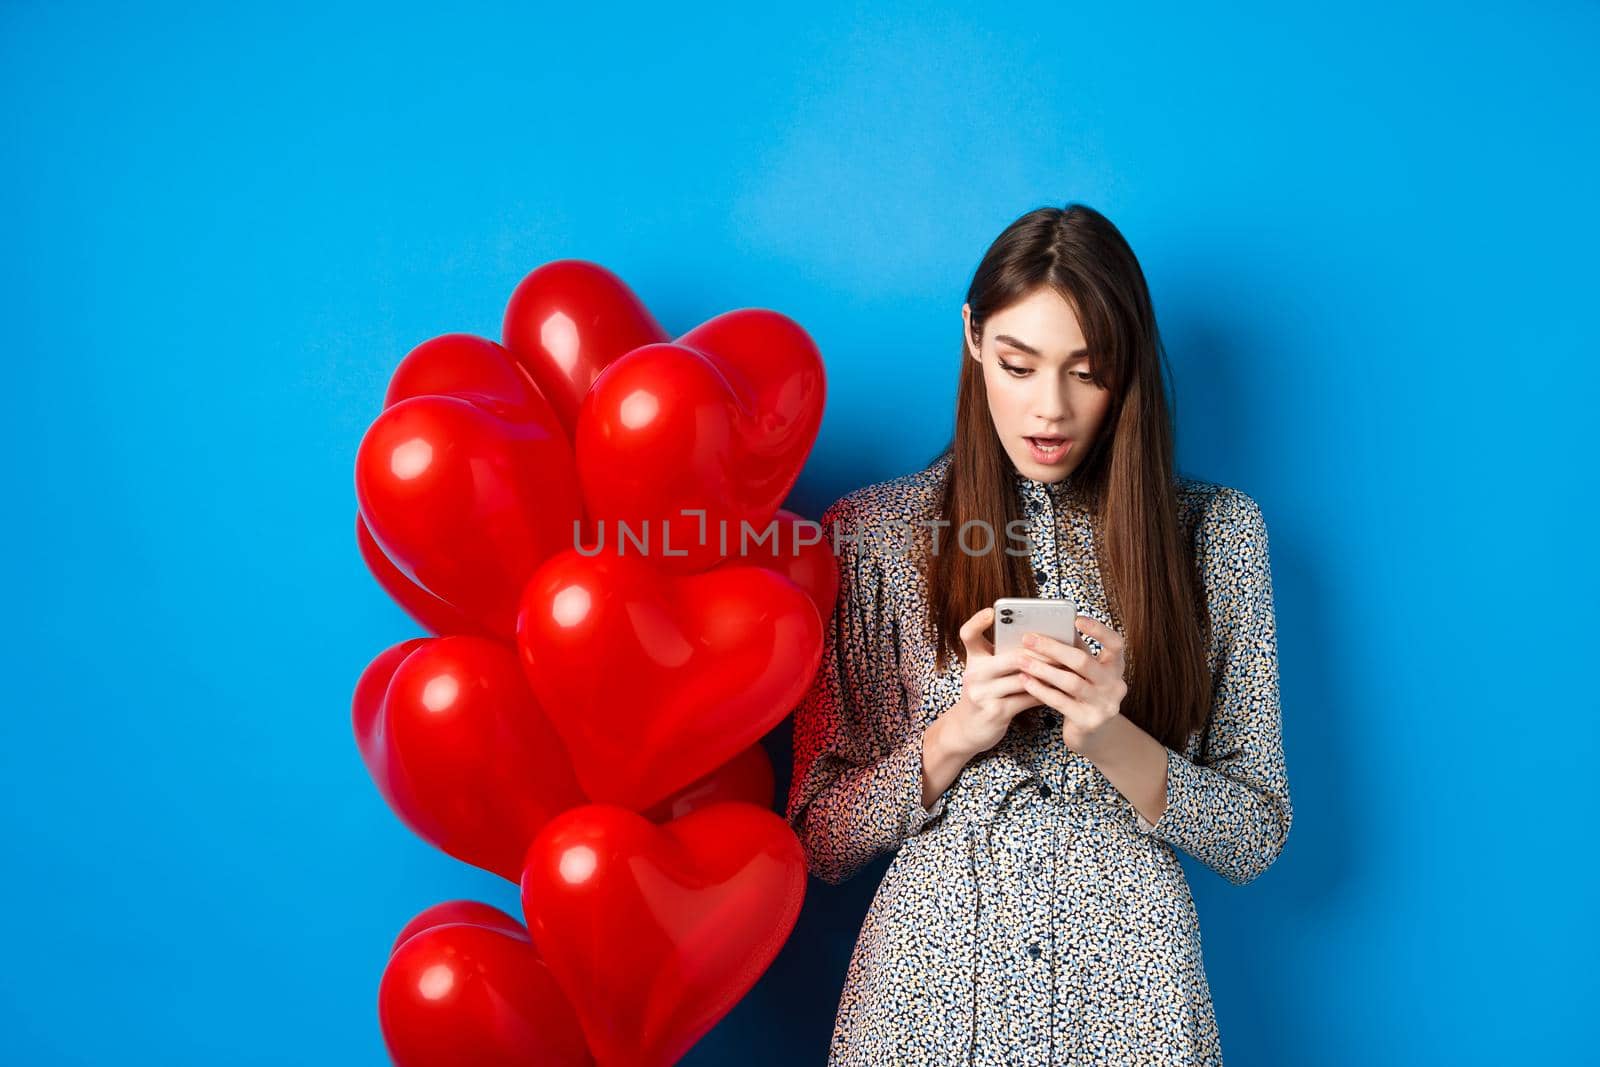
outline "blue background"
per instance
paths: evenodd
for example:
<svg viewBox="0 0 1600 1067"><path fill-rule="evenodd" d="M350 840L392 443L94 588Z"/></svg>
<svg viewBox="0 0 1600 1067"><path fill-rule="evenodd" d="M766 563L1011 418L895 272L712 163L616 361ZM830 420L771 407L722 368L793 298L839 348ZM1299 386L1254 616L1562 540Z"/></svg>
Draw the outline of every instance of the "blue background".
<svg viewBox="0 0 1600 1067"><path fill-rule="evenodd" d="M514 887L430 850L390 816L364 773L349 730L349 691L370 656L417 630L363 570L353 540L353 453L398 359L423 338L459 329L497 337L504 302L521 275L554 257L592 258L621 273L674 334L732 306L772 306L802 321L825 352L831 389L824 429L790 505L812 516L848 489L920 467L948 434L963 291L986 244L1021 211L1080 199L1122 227L1146 268L1175 372L1183 470L1252 493L1268 518L1279 615L1286 745L1297 822L1284 855L1256 884L1236 889L1187 858L1229 1064L1572 1062L1590 1055L1596 894L1586 774L1594 765L1592 419L1600 12L1591 4L1195 8L1185 4L744 7L700 14L449 5L448 17L390 6L271 5L222 12L8 3L0 14L0 215L6 348L5 695L0 740L6 930L0 1013L9 1063L384 1063L374 995L391 937L423 906L464 895L517 911ZM686 1063L822 1062L847 957L883 862L838 890L813 880L798 933L761 983L689 1056ZM786 785L788 728L767 739Z"/></svg>

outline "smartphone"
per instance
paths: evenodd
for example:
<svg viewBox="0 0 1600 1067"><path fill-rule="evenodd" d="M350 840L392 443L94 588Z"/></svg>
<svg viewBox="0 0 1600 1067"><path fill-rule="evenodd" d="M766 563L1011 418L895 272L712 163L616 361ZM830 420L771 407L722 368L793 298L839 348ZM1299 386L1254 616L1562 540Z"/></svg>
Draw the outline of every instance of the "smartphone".
<svg viewBox="0 0 1600 1067"><path fill-rule="evenodd" d="M1002 597L995 601L994 644L996 655L1002 655L1020 648L1022 637L1028 633L1040 633L1079 647L1075 622L1078 613L1076 601L1066 598L1059 599ZM1046 705L1036 705L1058 714Z"/></svg>
<svg viewBox="0 0 1600 1067"><path fill-rule="evenodd" d="M994 647L997 655L1020 648L1023 634L1032 632L1046 635L1080 648L1075 622L1079 613L1077 603L1069 598L1054 599L1038 598L1003 597L994 601Z"/></svg>

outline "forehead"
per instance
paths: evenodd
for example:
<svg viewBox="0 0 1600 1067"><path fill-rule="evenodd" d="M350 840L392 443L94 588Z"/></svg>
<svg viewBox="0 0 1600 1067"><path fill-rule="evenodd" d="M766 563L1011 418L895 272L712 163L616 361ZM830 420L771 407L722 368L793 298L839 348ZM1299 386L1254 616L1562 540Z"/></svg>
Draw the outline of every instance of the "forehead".
<svg viewBox="0 0 1600 1067"><path fill-rule="evenodd" d="M1007 335L1041 351L1046 359L1065 360L1087 344L1084 335L1071 304L1052 288L1043 287L990 316L985 328L989 336Z"/></svg>

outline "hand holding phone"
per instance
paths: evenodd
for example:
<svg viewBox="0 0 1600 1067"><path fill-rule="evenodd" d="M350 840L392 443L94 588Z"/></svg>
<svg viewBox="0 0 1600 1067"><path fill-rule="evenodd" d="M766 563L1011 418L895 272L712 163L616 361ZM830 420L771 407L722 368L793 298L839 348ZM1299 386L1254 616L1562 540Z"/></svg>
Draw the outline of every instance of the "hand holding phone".
<svg viewBox="0 0 1600 1067"><path fill-rule="evenodd" d="M994 607L995 655L1004 655L1021 648L1022 637L1029 632L1041 634L1080 648L1075 621L1078 615L1078 605L1071 599L1003 597L996 600ZM1038 704L1052 711L1048 705Z"/></svg>
<svg viewBox="0 0 1600 1067"><path fill-rule="evenodd" d="M1070 645L1078 646L1076 623L1079 608L1073 599L1002 597L995 601L994 646L997 654L1021 647L1021 637L1029 632L1047 635Z"/></svg>
<svg viewBox="0 0 1600 1067"><path fill-rule="evenodd" d="M961 696L955 705L928 730L939 732L939 746L959 756L963 764L978 753L990 749L1005 735L1013 718L1039 702L1027 689L1016 650L1000 655L988 635L991 629L1000 633L995 608L985 607L974 614L961 626L960 635L965 653Z"/></svg>

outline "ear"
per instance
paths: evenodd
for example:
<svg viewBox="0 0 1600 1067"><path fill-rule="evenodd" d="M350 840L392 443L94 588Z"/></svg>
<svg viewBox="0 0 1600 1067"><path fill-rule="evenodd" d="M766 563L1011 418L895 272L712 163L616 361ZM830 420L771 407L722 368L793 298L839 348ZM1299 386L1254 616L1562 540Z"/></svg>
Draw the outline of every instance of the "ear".
<svg viewBox="0 0 1600 1067"><path fill-rule="evenodd" d="M963 336L965 345L970 357L975 361L981 362L981 351L973 345L970 315L970 307L969 303L963 303L961 310L963 322Z"/></svg>

